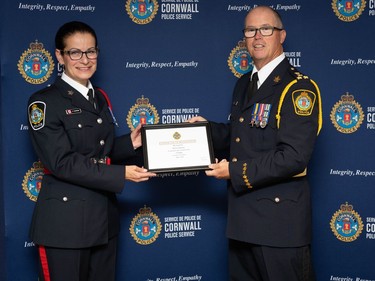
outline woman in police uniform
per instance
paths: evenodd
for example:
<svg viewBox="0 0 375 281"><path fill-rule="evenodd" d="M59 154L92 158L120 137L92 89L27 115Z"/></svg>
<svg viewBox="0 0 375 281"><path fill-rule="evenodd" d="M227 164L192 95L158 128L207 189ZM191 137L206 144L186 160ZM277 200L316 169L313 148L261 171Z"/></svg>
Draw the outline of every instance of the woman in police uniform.
<svg viewBox="0 0 375 281"><path fill-rule="evenodd" d="M102 92L92 86L90 79L97 69L97 59L99 52L95 31L83 22L69 22L60 27L55 38L56 49L55 53L59 63L64 66L64 73L50 86L32 95L29 100L28 111L32 144L45 169L45 174L32 219L30 234L39 251L41 269L40 280L51 281L115 280L115 270L117 238L119 230L119 217L115 193L121 193L126 180L137 182L145 181L155 175L135 165L126 166L118 164L137 156L136 149L141 147L140 128L136 129L130 134L115 138L114 126L115 122L108 101ZM92 96L86 96L91 92Z"/></svg>

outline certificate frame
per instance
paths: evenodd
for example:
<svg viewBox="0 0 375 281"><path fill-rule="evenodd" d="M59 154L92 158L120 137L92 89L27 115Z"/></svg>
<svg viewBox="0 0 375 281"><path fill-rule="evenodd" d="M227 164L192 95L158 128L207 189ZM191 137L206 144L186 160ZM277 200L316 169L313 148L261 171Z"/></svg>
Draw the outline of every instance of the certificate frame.
<svg viewBox="0 0 375 281"><path fill-rule="evenodd" d="M162 124L151 124L143 125L141 129L141 134L143 149L144 165L147 170L155 173L204 170L209 170L209 164L214 163L214 156L211 132L208 121L204 121L192 123Z"/></svg>

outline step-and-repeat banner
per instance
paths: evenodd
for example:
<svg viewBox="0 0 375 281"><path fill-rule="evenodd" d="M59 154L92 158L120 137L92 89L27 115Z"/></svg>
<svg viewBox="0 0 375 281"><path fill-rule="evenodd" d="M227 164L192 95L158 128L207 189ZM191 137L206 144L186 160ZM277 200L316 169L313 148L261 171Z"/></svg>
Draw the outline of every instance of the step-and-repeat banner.
<svg viewBox="0 0 375 281"><path fill-rule="evenodd" d="M94 84L104 88L111 98L119 125L117 134L127 133L138 123L141 116L154 123L169 124L182 122L193 116L200 115L214 121L227 122L234 84L239 77L252 69L251 59L243 44L242 28L245 14L256 5L269 5L278 11L283 18L287 32L285 51L292 64L315 80L320 87L323 101L324 124L308 172L312 188L313 212L313 256L318 280L363 281L375 280L374 258L375 248L375 90L374 86L375 74L375 0L279 1L222 0L124 0L120 1L78 0L3 0L0 5L1 51L1 195L0 212L3 216L0 225L2 234L0 257L3 270L1 280L37 280L37 267L35 246L28 236L30 219L43 177L43 169L30 144L26 112L27 100L32 93L52 83L63 71L54 56L54 36L59 26L68 21L79 20L86 22L96 30L99 40L100 54L98 60L99 68L93 79ZM192 280L227 281L227 241L225 237L226 211L226 182L206 177L203 172L162 173L148 182L138 184L128 183L119 198L122 215L117 280L142 281L165 281ZM140 224L148 224L143 231Z"/></svg>

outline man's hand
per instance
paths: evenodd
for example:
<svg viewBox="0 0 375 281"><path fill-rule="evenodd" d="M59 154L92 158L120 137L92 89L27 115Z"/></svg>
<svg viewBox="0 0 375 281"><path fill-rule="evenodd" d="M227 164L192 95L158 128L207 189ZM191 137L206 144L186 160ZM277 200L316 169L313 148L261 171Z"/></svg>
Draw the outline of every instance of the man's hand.
<svg viewBox="0 0 375 281"><path fill-rule="evenodd" d="M187 122L192 123L203 121L207 121L206 119L200 116L195 116L187 120Z"/></svg>

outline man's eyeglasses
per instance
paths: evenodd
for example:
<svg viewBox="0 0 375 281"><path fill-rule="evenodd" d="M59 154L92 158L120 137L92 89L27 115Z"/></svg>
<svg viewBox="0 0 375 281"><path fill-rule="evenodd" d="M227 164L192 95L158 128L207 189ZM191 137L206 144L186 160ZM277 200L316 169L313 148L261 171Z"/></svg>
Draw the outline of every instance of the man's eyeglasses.
<svg viewBox="0 0 375 281"><path fill-rule="evenodd" d="M68 54L71 60L80 60L83 56L84 53L88 59L95 59L98 57L99 49L97 48L91 48L86 51L82 51L78 49L72 49L67 51L61 50L59 51L63 54Z"/></svg>
<svg viewBox="0 0 375 281"><path fill-rule="evenodd" d="M280 28L279 28L271 26L263 26L265 27L256 28L250 27L243 29L243 33L246 38L251 38L255 37L257 32L259 31L262 36L270 36L273 34L274 30L280 31L284 29Z"/></svg>

